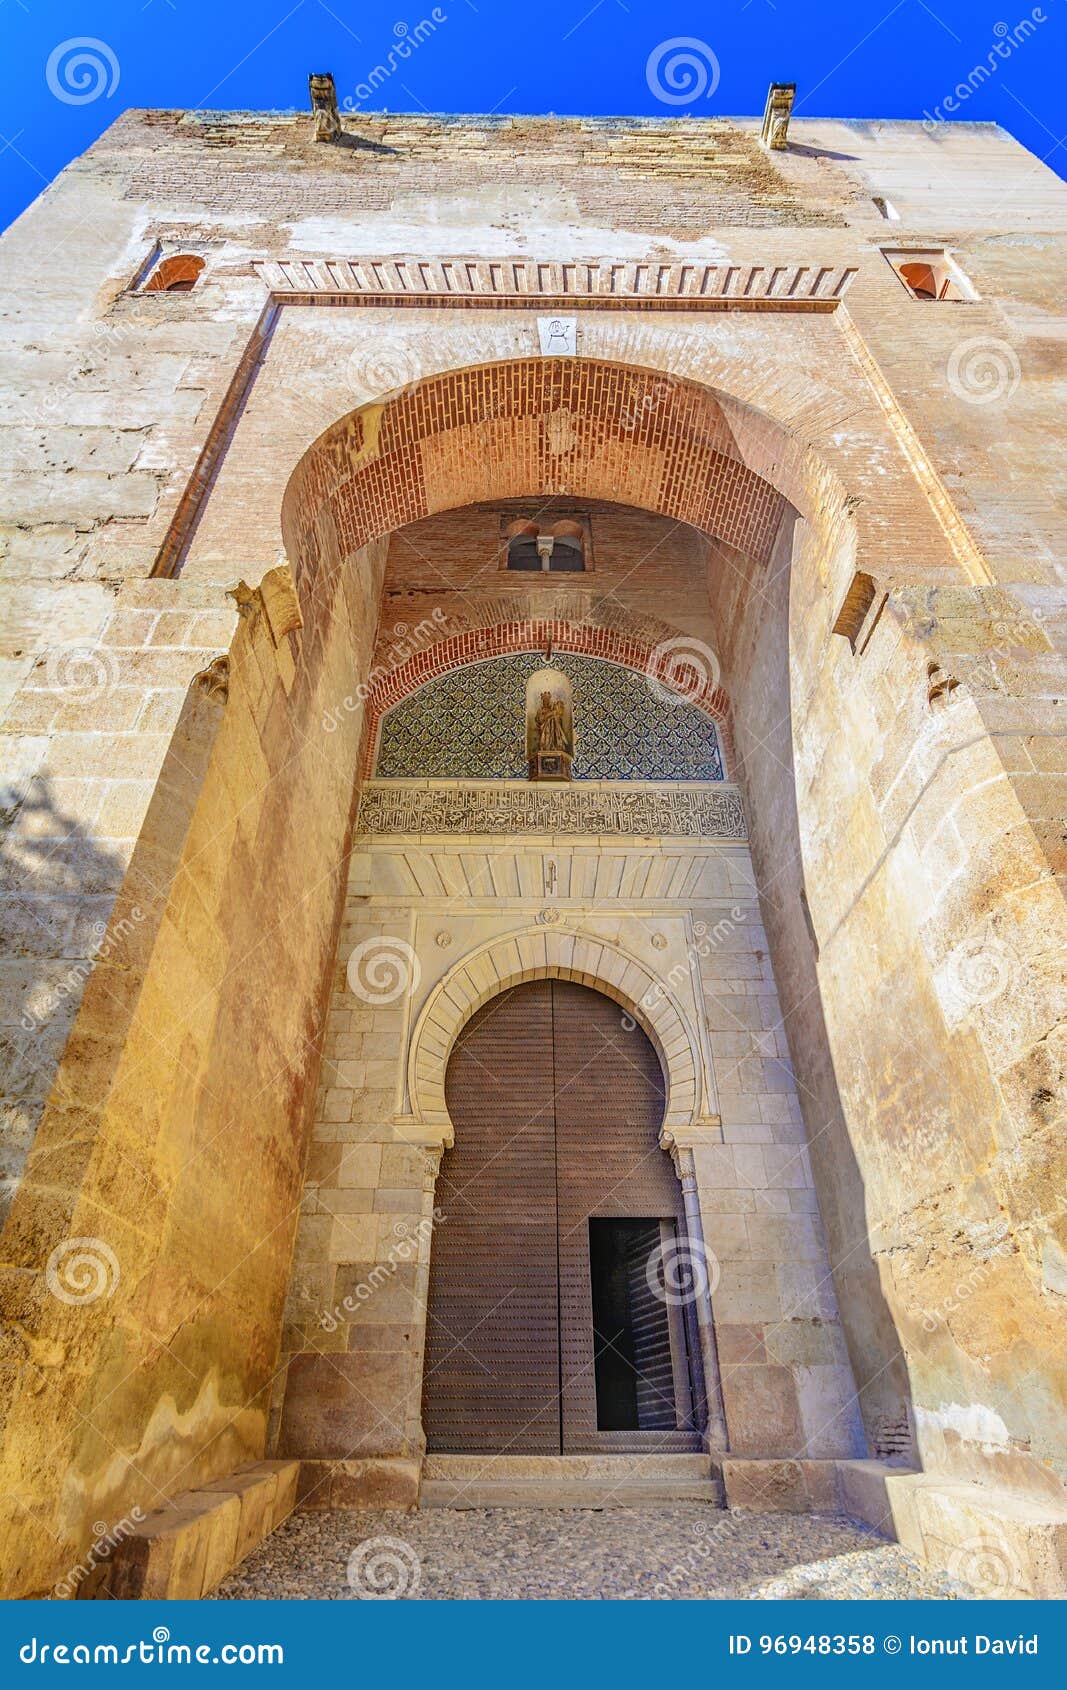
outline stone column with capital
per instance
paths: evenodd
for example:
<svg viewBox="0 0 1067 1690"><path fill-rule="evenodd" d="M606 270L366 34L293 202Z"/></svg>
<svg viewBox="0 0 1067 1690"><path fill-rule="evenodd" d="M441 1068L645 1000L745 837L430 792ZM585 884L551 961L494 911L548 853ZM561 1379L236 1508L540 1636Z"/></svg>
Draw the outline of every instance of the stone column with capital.
<svg viewBox="0 0 1067 1690"><path fill-rule="evenodd" d="M717 1262L708 1250L704 1238L692 1138L688 1133L681 1142L677 1132L663 1134L662 1144L671 1156L682 1189L686 1224L689 1276L692 1287L692 1313L696 1324L703 1375L706 1423L705 1432L706 1448L712 1453L724 1453L728 1446L712 1305L712 1291L717 1278ZM716 1122L714 1132L721 1138Z"/></svg>

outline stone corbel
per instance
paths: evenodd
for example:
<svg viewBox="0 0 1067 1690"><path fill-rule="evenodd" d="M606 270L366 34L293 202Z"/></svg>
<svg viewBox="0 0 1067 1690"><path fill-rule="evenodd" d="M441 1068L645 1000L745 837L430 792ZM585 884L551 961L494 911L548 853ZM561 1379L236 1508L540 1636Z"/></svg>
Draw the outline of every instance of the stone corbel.
<svg viewBox="0 0 1067 1690"><path fill-rule="evenodd" d="M721 1115L699 1115L683 1123L665 1123L659 1135L660 1147L674 1157L676 1153L723 1142L723 1136Z"/></svg>
<svg viewBox="0 0 1067 1690"><path fill-rule="evenodd" d="M860 656L866 648L884 609L889 595L889 585L878 577L860 569L855 573L840 607L831 632L847 639L854 656Z"/></svg>
<svg viewBox="0 0 1067 1690"><path fill-rule="evenodd" d="M250 587L242 578L227 594L234 599L240 616L247 616L261 610L266 618L273 642L276 646L289 634L302 628L303 621L291 569L288 564L280 564L267 571L257 587Z"/></svg>
<svg viewBox="0 0 1067 1690"><path fill-rule="evenodd" d="M227 594L235 601L239 616L246 618L262 614L272 643L279 674L286 692L291 692L296 671L292 636L297 636L304 625L291 569L286 563L268 570L256 588L252 588L242 579Z"/></svg>
<svg viewBox="0 0 1067 1690"><path fill-rule="evenodd" d="M267 571L260 583L258 589L274 642L276 646L291 634L297 633L304 624L292 573L288 564L281 564Z"/></svg>

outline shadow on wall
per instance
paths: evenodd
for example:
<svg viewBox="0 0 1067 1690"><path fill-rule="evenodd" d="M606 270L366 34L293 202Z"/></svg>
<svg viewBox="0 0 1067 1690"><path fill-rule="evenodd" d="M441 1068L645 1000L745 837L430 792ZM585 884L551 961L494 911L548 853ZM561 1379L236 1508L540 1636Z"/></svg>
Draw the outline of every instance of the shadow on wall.
<svg viewBox="0 0 1067 1690"><path fill-rule="evenodd" d="M86 985L97 961L110 955L116 942L107 925L127 867L124 856L99 844L80 821L63 810L49 776L37 774L23 785L0 788L0 887L3 897L2 936L6 1015L0 1034L0 1070L3 1074L4 1135L0 1148L0 1224L5 1218L57 1072Z"/></svg>
<svg viewBox="0 0 1067 1690"><path fill-rule="evenodd" d="M299 1201L325 994L336 941L363 723L360 712L340 712L338 732L325 735L320 724L369 661L383 558L380 548L317 596L312 636L299 639L288 572L242 593L234 641L190 681L127 868L89 858L84 837L67 847L64 872L81 892L100 886L93 914L108 924L70 1019L58 1081L53 1081L0 1240L0 1304L13 1340L0 1469L0 1586L9 1597L47 1594L82 1556L102 1521L112 1524L262 1457ZM66 882L47 878L48 843L47 793L25 817L42 887L62 903Z"/></svg>
<svg viewBox="0 0 1067 1690"><path fill-rule="evenodd" d="M158 1481L141 1473L131 1458L141 1436L139 1399L125 1400L120 1385L135 1376L144 1392L174 1338L165 1339L188 1274L174 1262L168 1286L153 1280L153 1256L164 1251L167 1166L152 1158L164 1097L166 1025L161 1030L154 1067L129 1051L168 904L223 717L222 704L199 676L189 688L130 861L94 842L62 809L46 776L9 796L2 863L5 881L23 887L17 900L18 1020L8 1032L12 1091L27 1135L8 1173L8 1211L0 1243L0 1310L11 1339L12 1392L5 1419L0 1481L4 1594L43 1594L99 1532L89 1522L119 1520L135 1502L145 1512L164 1498ZM116 1410L103 1436L92 1418L106 1403ZM182 1439L171 1427L176 1460L183 1459Z"/></svg>

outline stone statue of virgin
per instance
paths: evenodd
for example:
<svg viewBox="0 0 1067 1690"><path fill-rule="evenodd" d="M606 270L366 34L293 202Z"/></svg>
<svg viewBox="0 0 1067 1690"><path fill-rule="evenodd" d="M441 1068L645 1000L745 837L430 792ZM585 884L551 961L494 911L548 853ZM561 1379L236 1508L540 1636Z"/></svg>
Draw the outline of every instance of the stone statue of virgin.
<svg viewBox="0 0 1067 1690"><path fill-rule="evenodd" d="M555 698L546 690L541 692L541 703L534 720L539 752L566 753L571 749L567 739L565 720L565 706L562 699Z"/></svg>

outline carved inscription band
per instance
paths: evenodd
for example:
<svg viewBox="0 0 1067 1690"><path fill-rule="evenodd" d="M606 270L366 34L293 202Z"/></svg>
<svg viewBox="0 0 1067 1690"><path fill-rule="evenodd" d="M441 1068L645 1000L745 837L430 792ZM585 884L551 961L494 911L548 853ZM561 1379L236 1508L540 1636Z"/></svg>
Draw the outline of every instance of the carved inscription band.
<svg viewBox="0 0 1067 1690"><path fill-rule="evenodd" d="M622 782L610 789L575 785L544 790L528 786L477 787L460 785L437 788L415 787L406 783L372 782L365 787L360 804L359 831L370 835L485 834L527 832L573 835L700 838L744 841L747 835L740 794L737 788L720 782L701 790L692 787L636 789Z"/></svg>

